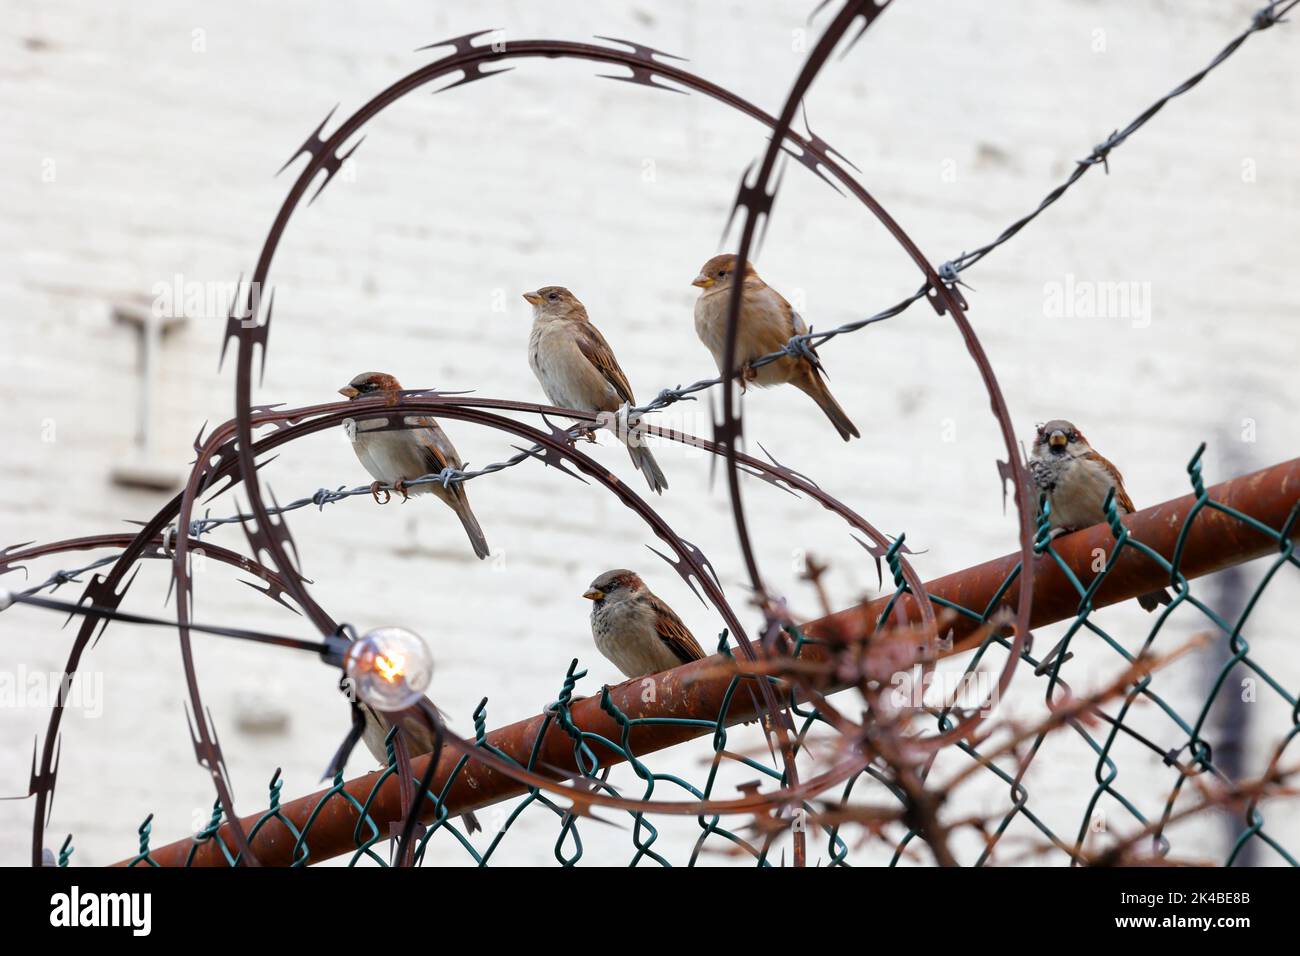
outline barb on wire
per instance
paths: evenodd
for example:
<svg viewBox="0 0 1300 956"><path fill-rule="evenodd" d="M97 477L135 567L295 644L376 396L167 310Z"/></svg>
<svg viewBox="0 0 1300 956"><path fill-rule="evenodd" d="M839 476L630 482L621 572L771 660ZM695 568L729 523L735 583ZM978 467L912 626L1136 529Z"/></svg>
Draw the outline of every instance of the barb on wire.
<svg viewBox="0 0 1300 956"><path fill-rule="evenodd" d="M1252 35L1283 21L1283 17L1299 0L1290 0L1284 4L1275 0L1255 13L1249 26L1224 46L1209 64L1150 105L1122 129L1115 130L1083 159L1078 161L1067 179L1047 194L1033 210L1007 227L992 241L952 260L955 273L963 272L1013 237L1058 200L1094 166L1099 165L1109 174L1108 160L1111 152L1124 143L1172 100L1194 88L1210 73L1219 67Z"/></svg>
<svg viewBox="0 0 1300 956"><path fill-rule="evenodd" d="M476 469L447 467L438 472L428 474L402 482L408 488L425 485L438 484L447 487L487 475L497 473L537 457L544 450L539 446L532 446L504 460ZM351 487L342 486L332 489L322 487L308 496L296 499L286 504L270 506L266 510L268 514L280 515L313 506L321 510L327 505L353 497L371 495L374 484ZM191 520L188 531L191 538L198 539L218 527L231 524L239 524L251 520L255 516L241 512L232 515L215 518L207 517ZM394 490L391 485L380 482L377 487L381 490ZM586 429L571 429L576 436Z"/></svg>
<svg viewBox="0 0 1300 956"><path fill-rule="evenodd" d="M970 287L960 278L962 273L1015 236L1057 201L1095 165L1102 165L1107 174L1109 154L1129 139L1171 100L1192 89L1233 54L1249 37L1278 23L1285 22L1284 17L1300 0L1290 0L1286 3L1270 2L1255 14L1250 25L1228 43L1207 66L1158 99L1121 130L1114 131L1082 160L1078 161L1068 178L1049 193L1033 211L1010 224L993 240L942 263L937 272L946 285ZM927 283L910 296L875 314L825 331L792 336L783 348L751 361L749 365L756 369L789 356L803 357L808 349L815 348L841 335L852 333L900 315L921 299L926 298L933 287ZM665 388L650 402L632 410L642 414L663 409L676 402L724 382L726 375L698 381L687 387Z"/></svg>
<svg viewBox="0 0 1300 956"><path fill-rule="evenodd" d="M872 840L892 843L885 826L906 829L895 845L896 862L914 838L923 841L939 864L956 863L949 836L958 828L972 825L988 839L984 862L1017 816L1032 822L1050 848L1063 850L1073 863L1099 859L1086 844L1086 819L1073 843L1054 834L1031 811L1022 779L1047 733L1064 727L1081 734L1099 756L1089 813L1104 796L1122 805L1168 851L1164 833L1181 787L1198 776L1226 777L1214 763L1201 726L1231 667L1249 668L1291 707L1291 725L1269 765L1274 772L1250 783L1233 782L1231 800L1249 799L1244 829L1227 861L1254 839L1272 847L1289 862L1297 862L1265 826L1256 804L1277 793L1284 749L1300 733L1298 698L1260 666L1242 634L1246 615L1234 622L1217 616L1189 592L1183 546L1200 512L1225 513L1246 520L1239 512L1209 497L1199 480L1199 452L1189 469L1196 498L1171 559L1132 537L1111 501L1108 527L1116 537L1108 564L1091 584L1083 584L1057 550L1057 541L1034 537L1021 504L1022 556L987 606L960 606L934 596L916 579L904 557L903 535L889 544L859 517L798 473L775 464L773 467L738 454L739 417L726 397L723 440L710 445L684 435L677 438L727 455L739 535L756 593L762 593L736 488L740 473L799 490L864 530L888 562L894 589L872 626L829 643L848 655L824 663L800 659L799 649L812 647L795 625L783 599L764 600L763 648L789 647L794 652L758 658L701 554L585 456L566 452L593 424L587 421L549 432L522 426L516 432L537 443L510 458L476 469L450 467L405 483L447 486L497 473L535 457L581 479L565 465L571 461L629 504L679 554L674 564L690 584L693 575L707 591L748 657L727 667L738 668L713 713L667 719L641 713L626 694L616 704L608 687L600 695L600 710L614 725L607 735L583 729L573 718L576 660L526 759L509 756L491 743L476 712L473 743L446 734L455 771L436 790L430 785L442 772L441 761L430 759L415 790L402 736L380 783L395 774L402 788L402 865L423 860L429 837L443 827L481 863L499 843L481 856L446 822L449 789L473 761L512 782L528 795L511 817L538 801L561 819L555 855L563 864L576 862L582 854L578 819L595 819L592 809L611 806L631 814L636 852L633 861L667 862L655 848L654 811L695 817L701 830L692 863L704 846L723 842L767 865L778 834L792 833L797 865L804 864L804 829L791 822L807 812L827 836L831 863L844 863L849 845L838 834L845 822L864 823ZM112 619L143 623L168 623L117 609L133 578L127 575L148 546L174 558L177 621L189 692L189 717L198 762L213 775L219 798L209 825L189 850L191 861L200 842L234 865L259 863L249 843L272 818L293 836L290 865L306 864L312 827L325 799L349 799L358 816L356 858L378 859L369 848L384 832L368 809L377 789L363 802L337 778L301 828L280 804L278 771L271 783L271 811L244 827L235 814L210 714L203 708L188 641L191 630L319 649L317 643L194 623L189 619L192 582L184 557L194 541L222 524L241 523L252 547L251 569L281 576L268 581L266 594L291 597L324 633L334 625L306 588L284 513L370 493L372 485L322 489L282 506L262 499L253 429L270 423L289 441L325 424L327 415L301 429L292 414L268 416L251 401L253 358L259 352L264 371L273 298L262 311L253 301L253 289L266 288L269 265L289 218L313 181L312 202L363 138L357 135L367 121L407 91L459 70L454 87L504 71L483 69L513 56L592 58L632 69L632 81L656 85L657 76L707 94L766 123L773 131L764 163L747 171L733 214L744 211L742 250L750 248L756 217L766 224L780 181L770 175L782 151L829 182L834 177L877 215L926 275L926 282L910 297L869 317L825 331L797 334L784 347L752 363L760 367L788 356L816 361L815 347L899 314L926 297L940 314L950 313L979 368L1004 436L1011 443L1009 419L991 367L964 315L962 272L1008 241L1097 165L1109 172L1109 156L1172 99L1193 88L1252 35L1281 21L1298 1L1269 3L1205 68L1141 113L1128 127L1116 129L1072 169L1071 177L991 242L933 268L903 231L861 186L843 173L828 144L810 131L802 137L790 126L804 94L849 25L863 21L849 48L886 6L847 0L801 70L779 119L667 62L662 53L628 41L611 41L631 51L558 41L473 45L475 33L454 41L447 56L392 85L326 135L324 121L298 152L308 158L264 245L249 286L249 306L232 308L222 352L233 337L239 344L235 419L223 435L224 444L205 443L178 504L162 509L120 553L82 568L59 571L22 593L0 592L0 599L72 611L86 617L69 660L69 675L96 628ZM896 611L924 644L944 648L938 637L934 606L978 623L972 675L987 651L994 646L1009 650L996 692L1003 691L1015 664L1022 660L1046 681L1050 718L1033 728L1019 730L1005 752L980 751L989 737L975 708L949 701L920 710L938 719L934 735L915 737L908 722L888 716L870 670L851 654L892 649L884 628ZM1188 721L1151 690L1151 647L1173 607L1195 607L1227 636L1231 657L1196 721ZM1136 554L1162 565L1178 595L1161 614L1139 654L1130 654L1090 618L1099 586ZM938 747L953 745L1010 785L1010 812L998 824L997 815L949 822L940 813L946 789L926 786ZM1118 773L1110 749L1119 733L1163 756L1178 773L1163 819L1149 823L1114 784ZM708 729L715 746L708 782L702 789L647 768L630 740L634 728L640 732L677 726L677 731ZM1031 602L1036 589L1034 559L1060 568L1079 593L1079 609L1066 637L1042 660L1034 660L1027 642ZM1060 671L1074 656L1068 647L1075 633L1087 629L1125 658L1125 669L1105 693L1090 700L1073 699ZM726 729L740 683L767 731L781 742L769 765L757 756L727 750ZM250 511L229 518L192 518L196 495L224 477L244 482ZM39 769L34 760L32 791L36 796L33 857L43 859L39 846L44 811L52 798L60 699ZM1164 747L1124 723L1136 698L1152 701L1175 725L1181 745ZM730 375L661 390L648 405L623 409L619 427L729 380ZM839 712L825 699L835 681L854 674L869 713L858 722ZM802 779L799 761L810 753L814 730L826 731L840 748L830 770ZM1291 536L1299 506L1280 528L1255 521L1254 530L1275 538L1279 554L1260 591L1278 568L1299 565ZM718 771L740 765L763 775L763 782L738 785L744 797L729 802L714 795ZM56 590L81 574L112 564L108 577L95 576L76 605L34 595L44 589ZM859 779L881 782L899 806L859 807L848 802ZM544 750L546 727L558 726L570 744L576 772L559 773L571 786L554 782L564 751ZM609 779L610 764L625 761L645 788L639 800L623 798ZM512 431L479 404L442 405L450 416ZM1018 604L1014 635L1007 635L1001 600L1018 581L1026 598ZM652 799L655 782L679 785L695 802L665 805ZM139 852L130 863L156 864L159 851L149 849L152 817L139 830ZM428 801L441 813L414 845L420 808ZM750 827L721 830L723 813L748 813ZM1016 758L1011 774L992 761L1009 754ZM1003 473L1018 477L1014 448ZM904 606L919 610L920 624L900 614ZM1092 734L1090 720L1105 723L1106 735ZM1229 798L1207 797L1206 806L1229 805ZM1112 848L1116 857L1129 858L1131 845ZM922 668L933 668L937 655L925 652ZM1117 714L1100 706L1122 700ZM65 842L59 861L66 863L71 844ZM360 840L362 820L372 832ZM838 803L830 789L843 786Z"/></svg>
<svg viewBox="0 0 1300 956"><path fill-rule="evenodd" d="M693 800L720 800L726 781L736 782L746 809L782 792L780 764L743 749L731 732L750 706L739 690L745 680L764 679L786 690L800 680L828 691L847 685L861 690L875 719L856 724L837 716L819 692L795 701L797 753L812 766L846 752L868 756L838 788L818 784L788 800L829 865L841 866L879 854L918 861L921 842L939 859L992 866L1037 857L1086 866L1148 861L1191 862L1176 855L1170 827L1200 813L1236 820L1240 829L1220 861L1230 866L1246 844L1267 847L1283 862L1300 866L1287 840L1287 801L1300 797L1300 766L1288 749L1300 735L1300 696L1270 673L1243 633L1254 605L1282 568L1298 569L1294 482L1300 461L1288 462L1208 489L1201 475L1201 448L1188 465L1192 494L1134 515L1135 528L1107 524L1045 542L1042 559L1061 567L1060 589L1079 598L1078 611L1050 612L1067 624L1067 642L1094 635L1115 665L1099 688L1075 692L1065 680L1070 653L1036 657L1027 646L1021 654L1045 693L1042 715L1003 717L992 731L956 745L968 763L947 762L939 773L916 745L918 729L933 721L941 731L964 713L963 685L974 685L986 656L1010 648L1003 600L1021 573L1014 554L998 563L1002 573L991 577L985 565L925 585L965 636L957 646L920 627L836 637L836 614L789 631L791 654L750 665L724 654L660 676L652 701L639 680L604 688L584 701L575 692L585 673L577 660L570 662L557 698L537 717L488 733L485 701L475 710L473 749L526 770L562 774L580 802L567 808L556 793L474 774L474 751L423 767L427 828L421 833L419 860L427 863L434 840L484 866L495 861L517 822L528 813L560 822L553 855L567 866L586 858L581 829L595 822L598 797L627 801L629 862L668 865L667 821L650 810L684 804L652 802L670 790ZM296 839L266 845L270 862L321 861L333 856L388 866L369 850L391 821L409 821L407 803L385 798L389 771L348 781L247 818L250 832L271 813L292 824ZM1203 723L1236 667L1260 678L1260 690L1285 706L1275 714L1279 730L1264 772L1233 779L1216 762ZM1141 648L1132 651L1112 635L1097 612L1112 585L1138 595L1151 582L1128 577L1151 561L1179 583L1176 605L1204 617L1207 629L1156 648L1166 617L1157 618ZM1076 735L1096 757L1095 780L1075 837L1060 831L1039 811L1053 802L1024 780L1057 735ZM746 856L761 866L774 865L773 842L790 827L789 815L755 813L748 826L724 821L724 814L680 814L678 825L698 829L689 863L712 853ZM1251 549L1232 560L1264 556L1271 563L1239 616L1221 617L1201 599L1195 580L1223 566L1225 542L1238 544L1256 535ZM1156 689L1159 671L1213 639L1235 648L1193 714ZM956 693L891 708L884 700L899 666L971 653ZM1153 817L1120 775L1117 743L1121 737L1151 756L1172 791L1161 815ZM694 736L709 740L708 770L700 784L652 768L650 753ZM149 851L149 861L166 865L232 865L211 825L198 836ZM454 825L454 814L489 798L511 801L476 843ZM986 779L1007 784L1004 804L976 813L954 811L968 784ZM1087 581L1095 542L1114 537L1107 564ZM864 616L911 595L899 585L863 609ZM968 849L953 850L952 834L970 828L982 837ZM1153 715L1138 728L1129 716L1138 697ZM346 800L356 813L329 814L329 805ZM1106 827L1095 827L1101 799L1109 809ZM1184 787L1195 791L1195 801L1175 799ZM1159 533L1158 550L1138 540ZM1267 821L1260 807L1267 800L1274 809Z"/></svg>

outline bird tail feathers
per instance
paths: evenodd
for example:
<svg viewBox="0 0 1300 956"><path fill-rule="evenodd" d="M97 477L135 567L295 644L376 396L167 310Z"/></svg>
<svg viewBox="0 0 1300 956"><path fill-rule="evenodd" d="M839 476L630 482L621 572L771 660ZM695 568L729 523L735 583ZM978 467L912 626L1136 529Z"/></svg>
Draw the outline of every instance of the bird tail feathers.
<svg viewBox="0 0 1300 956"><path fill-rule="evenodd" d="M462 497L455 503L453 507L465 530L477 557L481 560L489 556L490 552L483 532L467 501Z"/></svg>
<svg viewBox="0 0 1300 956"><path fill-rule="evenodd" d="M853 437L860 437L860 432L831 394L820 374L815 369L809 369L809 375L795 384L811 397L823 411L837 430L843 440L848 441Z"/></svg>
<svg viewBox="0 0 1300 956"><path fill-rule="evenodd" d="M651 490L658 494L662 493L668 486L665 476L647 447L643 445L633 443L634 439L626 444L633 464L645 476Z"/></svg>

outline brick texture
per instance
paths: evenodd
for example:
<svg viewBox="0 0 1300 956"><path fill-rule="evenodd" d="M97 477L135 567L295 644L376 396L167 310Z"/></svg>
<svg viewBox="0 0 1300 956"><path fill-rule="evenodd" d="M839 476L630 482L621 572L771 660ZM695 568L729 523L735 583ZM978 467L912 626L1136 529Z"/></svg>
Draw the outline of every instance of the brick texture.
<svg viewBox="0 0 1300 956"><path fill-rule="evenodd" d="M344 113L429 57L414 47L487 26L507 26L506 37L624 35L690 58L694 70L775 111L800 63L807 4L446 5L60 2L16 9L0 26L0 102L8 119L0 145L0 307L3 311L0 543L110 530L150 514L165 497L113 485L109 470L132 457L137 377L135 339L110 310L180 279L209 298L164 345L153 428L157 456L183 476L198 425L231 416L233 369L217 370L226 285L248 270L293 174L271 175L336 102ZM518 293L554 282L574 289L611 341L640 397L712 374L712 361L693 335L691 277L717 246L740 172L764 148L764 130L712 102L594 79L592 65L535 60L507 75L439 96L420 89L372 123L351 167L294 219L275 262L276 319L261 400L295 405L324 401L359 370L391 370L405 383L542 401L525 359L529 314ZM1212 481L1295 455L1295 209L1300 193L1300 90L1293 24L1268 31L1155 120L1021 236L968 273L971 314L1024 440L1037 420L1072 418L1121 469L1139 506L1186 492L1185 462L1203 439ZM900 0L849 56L826 69L807 102L812 126L861 168L863 181L937 263L984 242L1035 204L1094 144L1207 61L1252 15L1250 3L1094 2L975 4ZM494 725L528 716L553 697L571 657L590 667L580 693L619 676L592 648L581 591L603 569L637 567L709 646L721 625L645 546L654 542L631 513L598 489L528 465L469 486L496 560L477 563L452 515L428 498L379 508L363 497L290 519L314 591L335 616L363 627L402 622L430 638L438 664L432 693L462 733L483 695ZM746 396L747 435L913 545L920 574L931 577L1013 549L1017 526L1003 510L995 460L1004 455L980 380L952 324L923 307L824 349L833 389L864 435L846 447L803 395L778 389ZM212 795L188 743L180 659L172 633L114 626L86 660L103 685L102 717L69 716L49 844L73 832L77 863L105 863L133 852L135 826L151 811L161 841L205 823ZM265 780L283 766L287 796L309 791L346 727L346 714L319 663L296 655L196 637L196 659L243 810L265 806ZM915 289L919 274L873 219L796 166L788 174L757 266L820 329L872 312ZM827 512L761 484L744 492L763 569L802 614L817 607L797 575L806 552L831 563L831 590L841 605L878 592L860 547ZM750 616L724 485L699 453L656 451L671 484L662 513L711 557L738 608ZM1078 736L1059 735L1025 781L1045 818L1072 839L1092 788L1095 757ZM296 443L263 473L281 500L367 479L339 432ZM306 634L304 624L211 565L196 584L197 618ZM51 615L17 607L1 618L0 666L60 670L72 634ZM1295 574L1274 583L1246 630L1257 656L1292 691L1300 682L1288 608L1300 595ZM0 719L1 792L23 792L32 739L44 733L47 710L28 705ZM1121 741L1117 787L1155 817L1173 781L1156 758ZM1050 297L1068 284L1124 283L1140 297L1127 315L1053 314ZM1256 771L1289 719L1265 690L1245 711L1246 768ZM538 813L505 840L502 862L551 862L556 821ZM0 863L24 862L30 841L30 804L0 802ZM1210 652L1159 678L1173 703L1194 718ZM509 456L510 438L448 423L448 432L474 466ZM1222 858L1228 826L1220 821L1174 832L1183 854ZM1083 635L1073 686L1110 676L1118 658ZM126 606L162 614L168 569L144 568ZM589 826L587 859L618 863L632 854L626 832ZM1149 621L1135 606L1103 611L1104 621L1136 650ZM1033 714L1043 688L1023 675L1007 708ZM660 845L682 860L698 829L668 824ZM707 433L708 402L681 405L671 421ZM1163 741L1177 737L1155 707L1140 707L1137 724ZM972 787L970 810L1007 806L1003 785ZM1189 609L1164 631L1170 645L1208 626ZM656 763L702 780L698 749ZM1274 814L1268 829L1296 846L1300 819ZM619 448L594 452L640 488ZM432 860L465 861L450 841L434 844ZM1103 797L1106 821L1120 828L1126 814ZM227 528L213 540L242 549L241 532ZM34 579L79 559L32 567Z"/></svg>

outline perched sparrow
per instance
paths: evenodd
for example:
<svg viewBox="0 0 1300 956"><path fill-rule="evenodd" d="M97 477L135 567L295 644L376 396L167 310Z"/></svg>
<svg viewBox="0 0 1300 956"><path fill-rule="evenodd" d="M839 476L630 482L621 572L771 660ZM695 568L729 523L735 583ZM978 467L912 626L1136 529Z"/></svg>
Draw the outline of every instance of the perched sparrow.
<svg viewBox="0 0 1300 956"><path fill-rule="evenodd" d="M626 568L604 572L594 580L583 596L593 602L591 617L592 633L597 649L628 678L644 677L704 657L704 651L674 611L648 589L638 575Z"/></svg>
<svg viewBox="0 0 1300 956"><path fill-rule="evenodd" d="M1090 526L1105 520L1103 505L1111 488L1115 488L1115 501L1119 515L1130 514L1137 510L1123 485L1122 476L1112 463L1092 449L1082 434L1069 421L1053 420L1038 427L1028 466L1033 479L1050 503L1049 525L1062 533ZM1139 596L1139 604L1148 611L1171 601L1168 591L1163 590Z"/></svg>
<svg viewBox="0 0 1300 956"><path fill-rule="evenodd" d="M435 419L427 416L409 419L420 426L401 430L366 430L351 419L345 420L344 427L359 460L375 479L371 490L377 501L381 483L391 484L404 498L428 492L437 496L455 512L463 525L477 556L482 559L489 555L488 545L468 502L463 482L446 487L437 483L422 484L407 488L405 482L425 475L441 472L445 467L462 468L462 462L452 444ZM371 372L358 374L349 384L337 391L350 400L379 393L388 394L395 402L401 386L393 376L384 373Z"/></svg>
<svg viewBox="0 0 1300 956"><path fill-rule="evenodd" d="M412 758L433 752L436 740L427 719L415 706L393 715L401 730L400 735L406 744L408 756ZM380 766L388 766L386 740L392 724L383 714L364 703L358 703L365 719L362 741ZM462 814L461 819L468 833L472 834L483 829L473 812ZM426 702L433 706L426 696Z"/></svg>
<svg viewBox="0 0 1300 956"><path fill-rule="evenodd" d="M807 393L825 413L845 441L859 436L858 430L832 396L817 365L805 357L786 356L759 368L752 368L749 363L762 356L782 349L793 335L807 333L807 325L786 300L759 277L747 261L739 278L743 285L738 325L735 358L740 367L742 389L749 380L761 386L789 383ZM706 262L692 284L702 290L695 306L695 328L700 339L713 355L721 375L731 371L723 368L729 296L738 271L735 255L718 255Z"/></svg>
<svg viewBox="0 0 1300 956"><path fill-rule="evenodd" d="M589 412L617 412L624 403L636 404L631 388L611 349L599 331L590 321L582 303L564 287L549 286L522 295L533 307L534 319L529 342L529 364L550 402L556 406ZM652 491L660 493L668 487L664 476L648 449L641 442L640 435L634 434L618 436L626 443L633 465L644 474Z"/></svg>

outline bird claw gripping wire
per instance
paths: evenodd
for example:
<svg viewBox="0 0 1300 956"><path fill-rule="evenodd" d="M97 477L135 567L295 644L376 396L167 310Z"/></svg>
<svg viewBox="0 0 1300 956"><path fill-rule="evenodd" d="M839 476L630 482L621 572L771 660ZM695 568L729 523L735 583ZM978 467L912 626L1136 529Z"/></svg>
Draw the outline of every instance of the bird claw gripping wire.
<svg viewBox="0 0 1300 956"><path fill-rule="evenodd" d="M377 504L387 504L391 499L391 495L389 491L382 487L382 482L375 480L370 487L370 493ZM378 496L381 492L385 495L382 501Z"/></svg>

